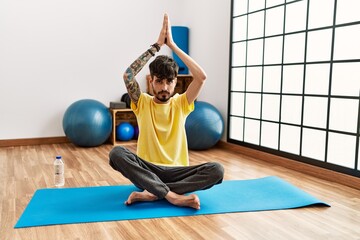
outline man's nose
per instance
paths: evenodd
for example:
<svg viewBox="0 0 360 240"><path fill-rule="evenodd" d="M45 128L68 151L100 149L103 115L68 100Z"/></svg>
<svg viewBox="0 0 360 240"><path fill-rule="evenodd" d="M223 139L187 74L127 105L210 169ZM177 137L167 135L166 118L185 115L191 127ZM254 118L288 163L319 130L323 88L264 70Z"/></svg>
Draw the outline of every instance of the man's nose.
<svg viewBox="0 0 360 240"><path fill-rule="evenodd" d="M161 84L161 89L164 90L168 90L168 85L164 80Z"/></svg>

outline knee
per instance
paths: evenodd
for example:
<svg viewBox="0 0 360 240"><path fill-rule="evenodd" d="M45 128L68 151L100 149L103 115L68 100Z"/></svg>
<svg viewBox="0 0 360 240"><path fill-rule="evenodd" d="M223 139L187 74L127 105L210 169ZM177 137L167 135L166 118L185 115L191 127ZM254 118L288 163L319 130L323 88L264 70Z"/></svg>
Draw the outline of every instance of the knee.
<svg viewBox="0 0 360 240"><path fill-rule="evenodd" d="M224 175L224 169L222 165L220 163L216 162L212 162L210 163L211 165L212 175L214 178L215 181L216 179L219 183L222 182Z"/></svg>
<svg viewBox="0 0 360 240"><path fill-rule="evenodd" d="M116 167L123 159L124 154L126 150L127 149L121 146L117 146L112 149L109 154L109 162L110 166L116 169Z"/></svg>

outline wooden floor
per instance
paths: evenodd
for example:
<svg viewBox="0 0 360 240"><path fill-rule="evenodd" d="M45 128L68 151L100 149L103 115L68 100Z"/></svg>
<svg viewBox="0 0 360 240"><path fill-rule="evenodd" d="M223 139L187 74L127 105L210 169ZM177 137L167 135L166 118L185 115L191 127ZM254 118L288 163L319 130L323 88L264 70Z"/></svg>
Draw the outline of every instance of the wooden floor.
<svg viewBox="0 0 360 240"><path fill-rule="evenodd" d="M40 188L51 188L53 184L53 160L56 155L62 155L66 164L66 187L97 186L103 186L130 183L108 165L108 153L111 149L112 145L105 145L95 148L78 148L69 143L33 146L5 147L0 148L0 238L5 240L26 239L38 240L75 239L97 240L110 239L212 239L297 239L301 240L310 239L347 239L360 239L360 191L349 187L323 180L248 157L244 155L219 148L203 151L190 152L191 164L196 164L206 161L214 160L223 164L225 168L225 180L242 179L250 179L274 175L280 177L331 205L331 208L321 207L313 207L290 210L238 213L156 219L78 224L12 229L35 191ZM129 144L129 148L135 152L136 144Z"/></svg>

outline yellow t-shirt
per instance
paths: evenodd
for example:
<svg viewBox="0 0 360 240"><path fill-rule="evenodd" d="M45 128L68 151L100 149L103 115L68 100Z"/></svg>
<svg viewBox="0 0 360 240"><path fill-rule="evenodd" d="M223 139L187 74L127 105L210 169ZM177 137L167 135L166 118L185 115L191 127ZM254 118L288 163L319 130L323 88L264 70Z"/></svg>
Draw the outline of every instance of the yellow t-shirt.
<svg viewBox="0 0 360 240"><path fill-rule="evenodd" d="M187 100L186 93L180 95L176 93L167 104L158 104L153 101L153 96L151 96L146 93L142 93L137 104L131 103L131 108L136 115L139 129L138 143L137 148L137 155L141 158L154 164L174 166L188 166L189 164L187 139L186 137L185 124L186 118L194 109L194 103L189 104Z"/></svg>

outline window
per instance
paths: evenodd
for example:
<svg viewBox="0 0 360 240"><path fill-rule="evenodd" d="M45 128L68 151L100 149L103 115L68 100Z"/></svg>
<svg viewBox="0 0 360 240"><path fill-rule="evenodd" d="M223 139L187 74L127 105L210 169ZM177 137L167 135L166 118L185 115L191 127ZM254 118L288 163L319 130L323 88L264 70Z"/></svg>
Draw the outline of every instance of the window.
<svg viewBox="0 0 360 240"><path fill-rule="evenodd" d="M360 0L232 0L231 33L231 53L228 123L228 141L234 143L294 159L355 176L360 177L359 145L360 133L360 16L358 12Z"/></svg>

